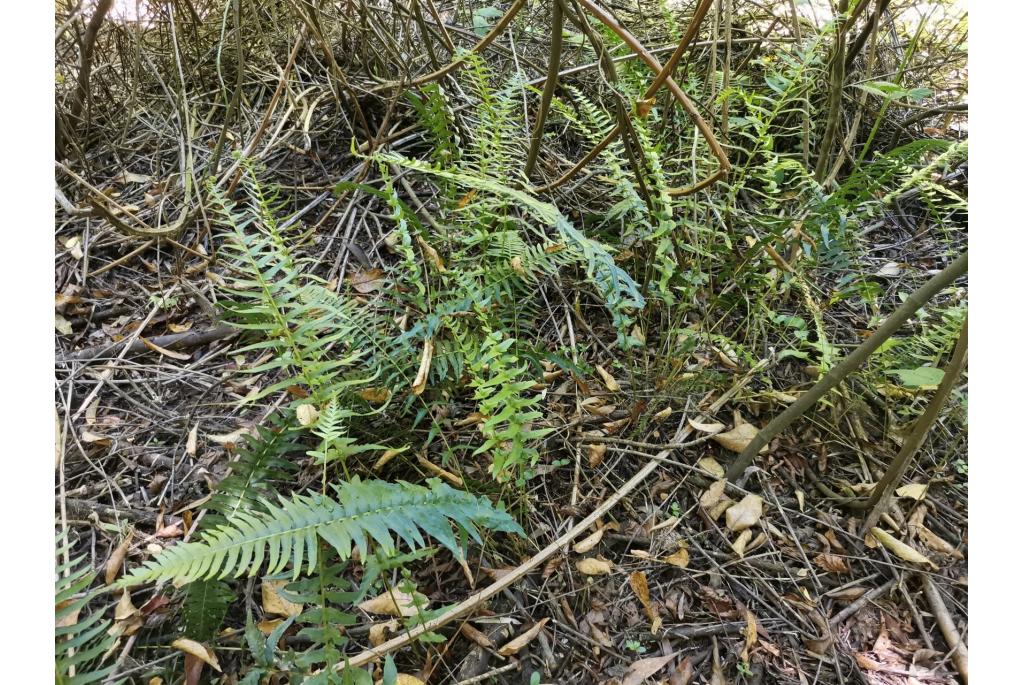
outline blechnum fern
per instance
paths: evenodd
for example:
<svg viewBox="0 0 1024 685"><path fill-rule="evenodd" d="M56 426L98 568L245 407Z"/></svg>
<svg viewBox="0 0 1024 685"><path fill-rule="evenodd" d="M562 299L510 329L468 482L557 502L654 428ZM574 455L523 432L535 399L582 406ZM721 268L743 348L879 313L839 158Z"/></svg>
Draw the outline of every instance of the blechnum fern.
<svg viewBox="0 0 1024 685"><path fill-rule="evenodd" d="M489 453L492 458L490 472L499 482L517 474L528 478L528 469L536 464L539 456L533 444L549 433L551 429L537 428L531 426L543 416L536 409L542 399L538 396L529 397L526 393L534 386L534 381L522 379L527 369L511 351L516 339L504 337L500 331L487 331L479 355L470 365L471 385L475 389L474 397L479 403L479 412L485 418L479 428L486 441L475 453Z"/></svg>
<svg viewBox="0 0 1024 685"><path fill-rule="evenodd" d="M351 558L356 550L364 560L374 548L388 554L396 552L399 541L414 550L424 547L428 535L462 559L468 537L482 543L478 528L523 534L520 526L502 509L494 507L488 500L452 488L432 478L427 487L404 482L363 481L356 477L350 481L330 485L334 497L316 493L280 497L277 504L264 500L260 509L240 512L226 524L207 532L203 541L175 545L119 581L124 586L159 580L190 581L255 575L261 571L272 575L289 568L293 578L316 572L320 539L327 543L343 561Z"/></svg>
<svg viewBox="0 0 1024 685"><path fill-rule="evenodd" d="M107 634L111 622L103 617L103 611L94 611L83 617L82 613L94 596L88 589L92 585L96 575L89 566L84 555L56 565L55 598L55 682L61 685L81 685L98 682L108 677L114 671L115 663L104 664L116 644L116 635ZM71 549L64 533L57 537L55 546L58 559Z"/></svg>

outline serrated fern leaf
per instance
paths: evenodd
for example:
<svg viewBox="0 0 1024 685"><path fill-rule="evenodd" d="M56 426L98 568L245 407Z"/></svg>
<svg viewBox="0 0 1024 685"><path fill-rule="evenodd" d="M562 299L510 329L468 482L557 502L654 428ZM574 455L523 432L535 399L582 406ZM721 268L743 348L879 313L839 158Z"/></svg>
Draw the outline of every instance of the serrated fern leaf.
<svg viewBox="0 0 1024 685"><path fill-rule="evenodd" d="M398 539L413 549L425 546L427 534L457 555L462 555L460 541L469 536L480 542L479 528L520 533L522 528L503 510L494 508L489 501L452 488L433 479L428 487L403 482L363 481L357 479L333 486L337 499L318 494L295 495L276 504L264 501L262 511L239 512L229 523L208 532L203 541L173 546L120 582L125 586L156 580L188 581L256 574L267 563L266 573L280 573L290 562L294 578L298 577L305 562L309 574L316 568L318 537L334 548L342 560L350 558L355 548L364 558L373 542L386 552L395 551Z"/></svg>

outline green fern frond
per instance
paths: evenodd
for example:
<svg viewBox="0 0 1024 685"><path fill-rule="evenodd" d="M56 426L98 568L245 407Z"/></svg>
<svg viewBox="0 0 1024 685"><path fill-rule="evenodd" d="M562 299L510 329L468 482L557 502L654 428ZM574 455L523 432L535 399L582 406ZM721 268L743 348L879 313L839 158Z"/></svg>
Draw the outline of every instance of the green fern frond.
<svg viewBox="0 0 1024 685"><path fill-rule="evenodd" d="M337 499L318 494L295 495L290 499L280 498L279 505L264 501L262 511L239 512L229 523L208 532L203 541L174 546L121 581L124 586L150 581L175 579L182 581L255 575L267 560L267 574L278 573L291 562L293 577L298 577L305 561L310 574L316 568L318 539L323 539L335 549L342 560L350 558L355 547L364 558L372 541L388 552L396 549L396 537L414 549L425 545L425 532L457 555L463 554L453 526L463 539L467 534L480 542L478 527L521 534L521 527L503 510L494 508L489 501L451 488L436 480L429 481L430 488L403 482L364 481L357 479L332 486Z"/></svg>
<svg viewBox="0 0 1024 685"><path fill-rule="evenodd" d="M181 611L181 618L185 636L191 639L202 642L212 639L220 629L229 608L236 595L234 591L225 580L203 580L186 585Z"/></svg>
<svg viewBox="0 0 1024 685"><path fill-rule="evenodd" d="M80 614L95 594L86 592L97 576L87 564L87 557L83 555L63 564L58 563L56 570L55 593L55 621L58 626L55 630L55 682L61 685L84 685L100 681L108 677L116 669L116 664L102 665L112 649L117 638L107 634L111 621L102 618L103 611L95 611L82 618ZM56 541L56 553L58 558L71 548L65 534L60 534ZM73 621L71 625L61 627L60 623Z"/></svg>

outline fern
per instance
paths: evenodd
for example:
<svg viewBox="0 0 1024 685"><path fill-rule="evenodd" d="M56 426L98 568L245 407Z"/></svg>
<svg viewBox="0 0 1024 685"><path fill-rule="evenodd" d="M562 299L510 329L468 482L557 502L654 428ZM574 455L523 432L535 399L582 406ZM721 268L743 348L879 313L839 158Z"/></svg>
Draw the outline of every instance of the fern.
<svg viewBox="0 0 1024 685"><path fill-rule="evenodd" d="M192 583L186 586L181 615L184 633L188 638L202 642L212 639L220 629L230 605L236 597L235 593L227 582L222 580L204 580Z"/></svg>
<svg viewBox="0 0 1024 685"><path fill-rule="evenodd" d="M504 510L494 508L488 501L451 488L436 480L430 480L430 488L402 482L363 481L357 479L332 486L337 499L318 494L293 495L291 499L280 498L277 505L264 501L262 511L239 512L231 522L208 532L203 541L171 547L120 582L126 586L150 581L174 579L178 582L256 574L267 560L267 574L278 573L291 562L293 577L298 577L303 563L307 562L307 573L312 573L317 565L317 538L323 539L335 549L342 560L350 558L355 547L364 559L372 542L387 552L396 550L395 536L415 550L425 544L423 533L430 535L458 556L462 555L460 544L452 530L453 524L462 540L468 535L480 542L477 526L493 530L522 533L521 528Z"/></svg>
<svg viewBox="0 0 1024 685"><path fill-rule="evenodd" d="M537 450L529 444L547 435L551 429L532 429L530 425L543 415L535 409L540 401L539 397L528 398L524 394L535 384L529 380L517 380L526 370L526 365L520 365L516 356L509 351L516 340L503 337L500 331L488 332L483 343L480 356L471 365L471 384L475 391L474 397L479 403L479 411L486 418L479 428L487 441L476 450L476 454L487 452L492 456L491 473L498 481L507 480L511 474L535 465L539 456Z"/></svg>
<svg viewBox="0 0 1024 685"><path fill-rule="evenodd" d="M103 611L93 611L83 618L78 617L96 594L86 591L92 584L97 575L89 568L84 555L63 564L58 563L56 569L55 594L55 682L61 685L83 685L100 681L106 678L114 671L116 664L103 666L103 662L115 645L116 636L107 634L111 621L102 618ZM56 543L58 559L71 549L66 539L66 533L57 537ZM64 626L60 623L71 623Z"/></svg>

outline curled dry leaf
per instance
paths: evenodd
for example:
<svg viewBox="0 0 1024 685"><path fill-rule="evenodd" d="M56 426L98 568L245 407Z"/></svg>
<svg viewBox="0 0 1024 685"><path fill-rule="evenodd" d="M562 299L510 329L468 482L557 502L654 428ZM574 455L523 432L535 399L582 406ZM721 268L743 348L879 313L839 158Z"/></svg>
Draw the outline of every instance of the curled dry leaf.
<svg viewBox="0 0 1024 685"><path fill-rule="evenodd" d="M760 496L753 494L748 494L739 502L726 510L726 526L734 532L743 531L757 524L762 515L763 501Z"/></svg>
<svg viewBox="0 0 1024 685"><path fill-rule="evenodd" d="M591 468L595 468L600 465L603 461L607 452L607 445L603 443L592 443L587 445L588 459L588 463Z"/></svg>
<svg viewBox="0 0 1024 685"><path fill-rule="evenodd" d="M927 565L937 570L937 565L925 556L909 545L899 540L881 528L875 527L870 530L873 537L881 544L897 556L905 561Z"/></svg>
<svg viewBox="0 0 1024 685"><path fill-rule="evenodd" d="M373 387L360 390L358 394L362 399L370 403L379 405L384 404L390 399L392 394L390 389L381 387Z"/></svg>
<svg viewBox="0 0 1024 685"><path fill-rule="evenodd" d="M757 427L748 423L740 423L733 429L727 432L715 434L712 439L730 451L737 453L742 453L745 448L756 436L759 431ZM766 445L761 451L765 451L767 447Z"/></svg>
<svg viewBox="0 0 1024 685"><path fill-rule="evenodd" d="M573 547L574 553L583 554L594 548L601 540L603 536L604 530L603 528L597 530L583 539L576 543Z"/></svg>
<svg viewBox="0 0 1024 685"><path fill-rule="evenodd" d="M717 460L710 456L706 456L697 461L697 467L717 478L718 479L722 479L725 475L725 470Z"/></svg>
<svg viewBox="0 0 1024 685"><path fill-rule="evenodd" d="M292 602L282 596L281 591L289 582L284 580L275 580L273 581L263 581L261 586L262 604L265 613L285 617L297 616L301 614L304 605Z"/></svg>
<svg viewBox="0 0 1024 685"><path fill-rule="evenodd" d="M196 456L197 450L198 428L199 426L197 422L188 433L186 444L186 453L192 457Z"/></svg>
<svg viewBox="0 0 1024 685"><path fill-rule="evenodd" d="M670 417L674 409L670 406L668 406L663 409L659 411L652 416L652 420L655 422L661 422Z"/></svg>
<svg viewBox="0 0 1024 685"><path fill-rule="evenodd" d="M363 271L356 271L347 275L345 279L359 294L368 294L377 290L383 285L383 278L384 273L380 268Z"/></svg>
<svg viewBox="0 0 1024 685"><path fill-rule="evenodd" d="M693 419L688 419L688 424L693 428L698 431L711 434L716 434L724 431L725 425L721 423L717 422L706 423L698 422Z"/></svg>
<svg viewBox="0 0 1024 685"><path fill-rule="evenodd" d="M606 388L611 392L620 392L620 386L613 376L609 373L600 365L595 368L604 383Z"/></svg>
<svg viewBox="0 0 1024 685"><path fill-rule="evenodd" d="M673 652L668 655L641 659L633 663L622 679L621 685L640 685L660 671L676 656L677 652Z"/></svg>
<svg viewBox="0 0 1024 685"><path fill-rule="evenodd" d="M419 368L411 389L413 395L421 395L425 389L431 365L434 348L432 338L427 338L424 343L424 347Z"/></svg>
<svg viewBox="0 0 1024 685"><path fill-rule="evenodd" d="M595 575L603 575L612 573L613 565L609 561L592 557L579 560L576 564L577 569L583 574L588 576Z"/></svg>
<svg viewBox="0 0 1024 685"><path fill-rule="evenodd" d="M753 535L751 529L746 529L741 532L731 546L735 554L742 558L744 555L747 547Z"/></svg>
<svg viewBox="0 0 1024 685"><path fill-rule="evenodd" d="M662 559L666 563L676 566L679 568L687 568L689 561L689 555L688 550L685 545L681 545L676 552Z"/></svg>
<svg viewBox="0 0 1024 685"><path fill-rule="evenodd" d="M376 597L362 602L357 606L362 610L368 613L398 617L409 617L417 614L417 609L415 605L416 599L413 595L395 589L390 592L384 592ZM419 599L426 599L421 595Z"/></svg>
<svg viewBox="0 0 1024 685"><path fill-rule="evenodd" d="M446 470L434 464L422 456L418 456L417 460L420 465L433 474L442 478L457 488L464 488L464 482L462 478L457 475Z"/></svg>
<svg viewBox="0 0 1024 685"><path fill-rule="evenodd" d="M384 643L387 639L388 632L393 632L398 630L399 624L395 618L390 621L375 624L370 627L369 638L371 645L375 647Z"/></svg>
<svg viewBox="0 0 1024 685"><path fill-rule="evenodd" d="M655 610L651 602L650 597L649 588L646 576L641 570L630 574L629 579L629 584L640 601L648 618L651 623L651 633L656 635L662 624L662 620Z"/></svg>
<svg viewBox="0 0 1024 685"><path fill-rule="evenodd" d="M827 572L841 574L847 574L851 572L849 567L844 559L840 556L829 553L820 553L811 561Z"/></svg>
<svg viewBox="0 0 1024 685"><path fill-rule="evenodd" d="M498 654L503 657L510 656L517 653L527 646L538 635L545 625L550 619L545 617L530 628L504 645L498 650Z"/></svg>
<svg viewBox="0 0 1024 685"><path fill-rule="evenodd" d="M104 578L107 585L111 585L121 572L124 560L130 547L132 540L132 532L130 529L122 541L113 551L105 566L105 573Z"/></svg>
<svg viewBox="0 0 1024 685"><path fill-rule="evenodd" d="M723 478L718 480L711 485L706 492L702 494L699 500L700 506L706 510L710 510L724 498L725 489L728 482Z"/></svg>
<svg viewBox="0 0 1024 685"><path fill-rule="evenodd" d="M459 632L465 637L484 649L490 649L494 646L493 642L486 634L470 624L469 622L464 622L460 627Z"/></svg>
<svg viewBox="0 0 1024 685"><path fill-rule="evenodd" d="M373 470L378 470L382 468L396 456L402 453L408 449L408 446L400 448L394 448L386 450L385 451L372 467Z"/></svg>
<svg viewBox="0 0 1024 685"><path fill-rule="evenodd" d="M424 681L415 676L402 673L398 673L394 682L394 685L425 685ZM383 685L383 679L379 679L374 682L374 685Z"/></svg>
<svg viewBox="0 0 1024 685"><path fill-rule="evenodd" d="M173 351L160 346L141 336L139 336L139 340L149 349L169 358L184 361L191 359L191 354L182 353Z"/></svg>
<svg viewBox="0 0 1024 685"><path fill-rule="evenodd" d="M964 559L963 554L952 545L925 527L921 526L917 534L920 541L929 548L939 553L951 556L959 560Z"/></svg>
<svg viewBox="0 0 1024 685"><path fill-rule="evenodd" d="M62 335L70 336L74 333L71 323L66 318L59 314L55 314L55 330Z"/></svg>
<svg viewBox="0 0 1024 685"><path fill-rule="evenodd" d="M185 638L180 638L171 643L171 647L180 650L186 654L194 656L210 666L218 672L222 672L215 654L213 650L208 648L202 644L193 640Z"/></svg>
<svg viewBox="0 0 1024 685"><path fill-rule="evenodd" d="M296 409L296 417L302 427L308 427L316 423L319 417L319 411L313 404L305 403L300 405Z"/></svg>
<svg viewBox="0 0 1024 685"><path fill-rule="evenodd" d="M895 492L897 497L913 499L919 501L925 497L928 489L928 484L911 483L898 488Z"/></svg>

